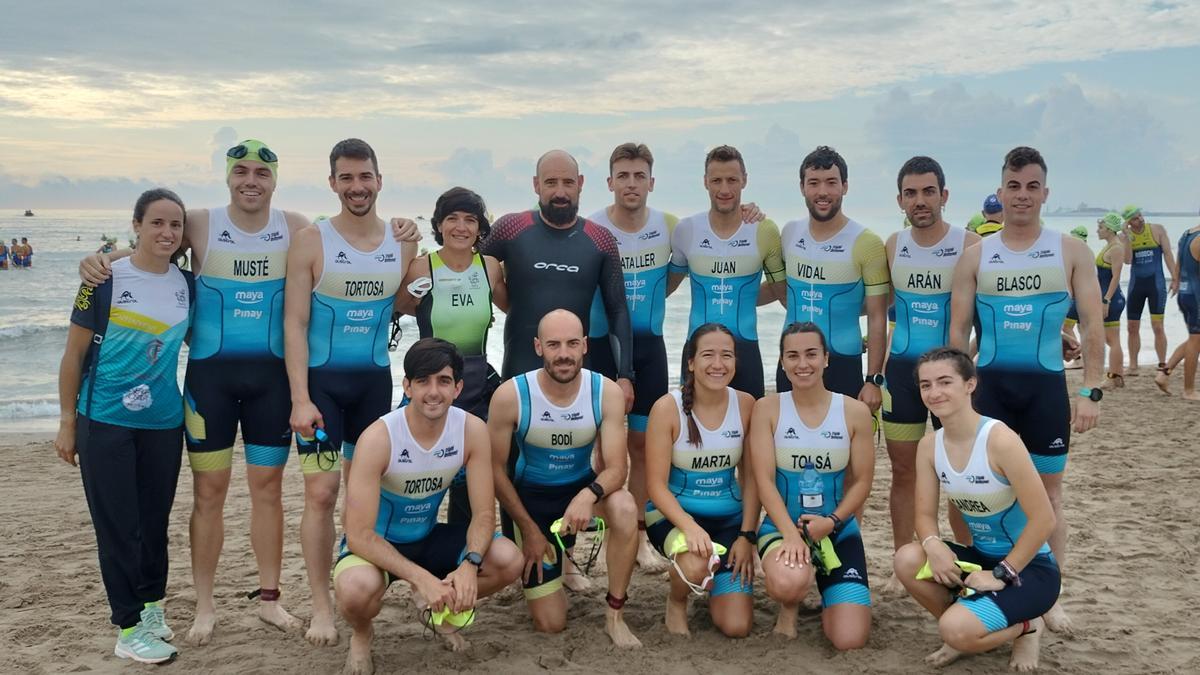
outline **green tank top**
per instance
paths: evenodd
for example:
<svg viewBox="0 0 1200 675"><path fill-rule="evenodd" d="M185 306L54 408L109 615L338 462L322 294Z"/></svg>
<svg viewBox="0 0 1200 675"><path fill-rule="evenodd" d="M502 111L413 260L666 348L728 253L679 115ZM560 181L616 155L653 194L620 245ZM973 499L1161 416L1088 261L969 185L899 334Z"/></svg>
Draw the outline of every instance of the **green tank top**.
<svg viewBox="0 0 1200 675"><path fill-rule="evenodd" d="M437 253L429 253L431 289L417 305L416 316L421 337L437 337L453 343L464 356L485 354L487 333L492 321L491 290L485 264L480 254L474 254L470 266L461 272L454 271L445 264Z"/></svg>

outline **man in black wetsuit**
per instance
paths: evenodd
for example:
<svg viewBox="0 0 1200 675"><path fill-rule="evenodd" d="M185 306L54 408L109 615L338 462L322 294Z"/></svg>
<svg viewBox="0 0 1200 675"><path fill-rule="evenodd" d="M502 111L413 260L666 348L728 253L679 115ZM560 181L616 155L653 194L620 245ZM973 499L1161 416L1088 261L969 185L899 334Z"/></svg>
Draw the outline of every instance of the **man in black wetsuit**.
<svg viewBox="0 0 1200 675"><path fill-rule="evenodd" d="M579 198L584 179L574 158L563 150L551 150L538 160L533 185L539 199L539 209L505 215L494 223L490 235L481 245L480 252L495 257L503 263L511 300L504 331L505 350L502 371L504 379L542 367L542 359L533 349L539 321L553 309L565 309L582 318L586 334L592 300L599 287L610 328L609 340L617 363L617 382L626 398L626 412L633 402L632 331L625 295L622 267L615 238L604 228L577 215Z"/></svg>

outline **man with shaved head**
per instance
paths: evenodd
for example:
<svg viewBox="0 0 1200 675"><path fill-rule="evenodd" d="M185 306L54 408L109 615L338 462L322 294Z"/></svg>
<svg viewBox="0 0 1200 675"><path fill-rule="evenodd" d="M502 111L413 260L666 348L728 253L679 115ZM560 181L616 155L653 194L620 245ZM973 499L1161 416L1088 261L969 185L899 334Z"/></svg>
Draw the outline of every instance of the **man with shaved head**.
<svg viewBox="0 0 1200 675"><path fill-rule="evenodd" d="M637 647L641 644L624 622L623 609L635 560L637 541L637 508L631 494L624 487L627 474L624 397L615 383L581 366L588 348L582 319L568 310L550 310L538 324L531 346L542 362L541 367L509 379L494 394L489 411L488 428L492 444L495 491L501 506L502 530L522 548L525 597L537 632L560 633L566 626L567 602L562 579L564 559L578 532L590 529L602 519L607 535L606 555L608 584L605 630L617 647ZM601 456L599 475L593 469L593 454L598 442ZM561 548L550 526L561 518ZM511 475L509 458L515 444L516 458Z"/></svg>
<svg viewBox="0 0 1200 675"><path fill-rule="evenodd" d="M533 344L539 320L559 307L583 319L583 334L587 334L591 303L598 288L610 329L609 344L603 347L612 350L617 366L617 382L624 397L626 411L633 402L632 328L625 297L622 269L616 238L604 228L578 215L579 198L584 181L575 158L561 150L551 150L538 159L532 185L538 197L538 209L505 215L494 223L489 237L481 244L480 252L495 257L503 263L511 304L505 324L502 376L506 379L540 367L542 361Z"/></svg>

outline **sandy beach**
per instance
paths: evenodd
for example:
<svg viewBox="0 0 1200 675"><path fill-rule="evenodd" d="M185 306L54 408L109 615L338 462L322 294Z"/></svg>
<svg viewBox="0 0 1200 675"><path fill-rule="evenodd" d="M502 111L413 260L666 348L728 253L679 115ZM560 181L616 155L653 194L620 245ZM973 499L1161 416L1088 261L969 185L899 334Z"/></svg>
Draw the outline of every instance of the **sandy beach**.
<svg viewBox="0 0 1200 675"><path fill-rule="evenodd" d="M1199 529L1192 510L1200 499L1200 480L1194 466L1200 406L1160 394L1146 370L1103 401L1101 428L1074 438L1066 478L1066 512L1072 529L1064 590L1065 606L1077 625L1074 637L1045 634L1040 655L1043 673L1200 673L1200 620L1189 609ZM638 651L616 652L603 634L603 579L587 595L572 595L568 630L552 637L533 633L519 590L511 588L480 604L477 623L466 634L473 647L465 654L451 654L416 625L406 584L393 584L376 627L375 659L380 671L524 673L538 671L648 673L925 672L921 658L940 645L933 620L908 597L874 597L874 628L866 649L840 655L825 643L816 611L801 610L800 637L789 643L769 634L776 608L756 582L755 629L750 639L735 641L720 636L708 620L703 601L692 604L691 639L670 637L662 626L666 576L635 573L627 619L646 647ZM11 470L0 476L0 568L0 673L112 672L143 668L112 656L114 635L97 566L94 536L77 471L55 457L50 435L0 433L0 447ZM226 542L217 580L218 623L212 645L192 648L182 642L194 610L187 531L192 495L191 474L184 462L171 527L171 566L166 613L182 652L168 671L265 673L338 672L344 660L349 629L341 623L342 644L332 648L312 648L299 633L284 634L259 622L245 593L258 586L248 535L248 500L240 451L226 509ZM303 481L293 459L285 475L286 534L282 585L284 605L307 620L309 599L299 542ZM882 442L878 446L875 486L862 523L873 588L890 577L890 534L886 499L890 468ZM985 655L965 658L946 670L953 673L1006 672L1009 649ZM1071 374L1071 387L1078 388L1078 372Z"/></svg>

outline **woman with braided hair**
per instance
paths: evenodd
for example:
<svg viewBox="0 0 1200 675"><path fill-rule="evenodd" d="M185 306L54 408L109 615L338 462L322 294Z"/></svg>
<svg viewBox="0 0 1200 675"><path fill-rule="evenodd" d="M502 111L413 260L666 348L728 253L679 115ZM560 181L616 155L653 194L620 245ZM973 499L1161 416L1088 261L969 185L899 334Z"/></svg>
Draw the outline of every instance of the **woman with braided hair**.
<svg viewBox="0 0 1200 675"><path fill-rule="evenodd" d="M737 367L734 335L721 324L709 323L699 326L684 346L685 373L682 387L659 398L650 411L646 441L647 531L651 543L672 562L665 623L670 633L688 635L687 606L689 593L710 594L709 608L714 624L725 636L746 637L752 628L755 531L760 511L744 448L754 401L752 395L730 388Z"/></svg>

